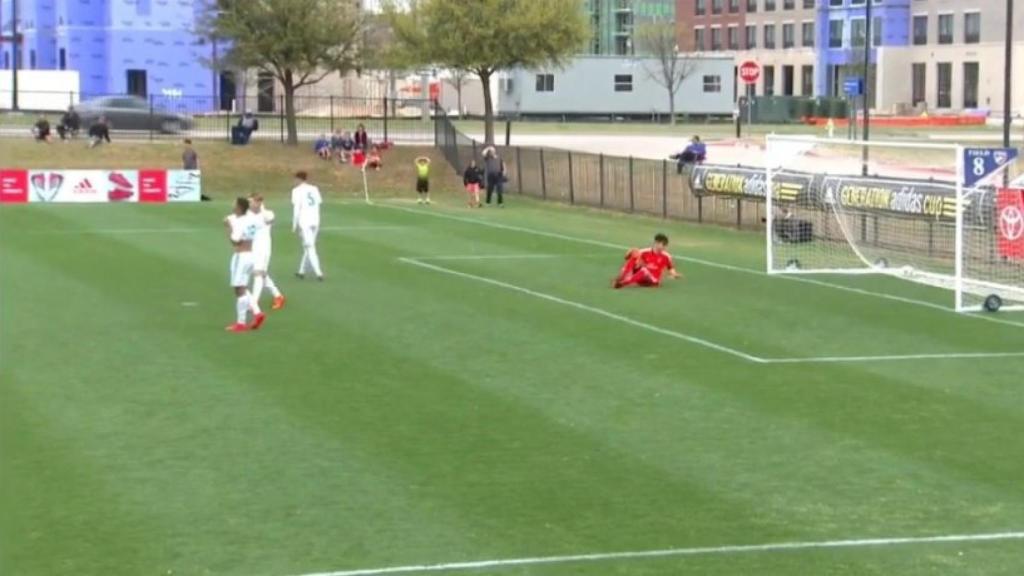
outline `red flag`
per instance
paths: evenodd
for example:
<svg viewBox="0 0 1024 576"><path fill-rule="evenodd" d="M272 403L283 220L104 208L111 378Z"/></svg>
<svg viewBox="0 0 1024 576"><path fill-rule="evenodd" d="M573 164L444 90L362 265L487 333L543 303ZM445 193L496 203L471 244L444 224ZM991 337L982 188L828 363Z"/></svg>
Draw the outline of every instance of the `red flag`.
<svg viewBox="0 0 1024 576"><path fill-rule="evenodd" d="M996 219L998 252L1003 257L1016 260L1024 260L1024 190L1018 189L1000 189L998 193Z"/></svg>

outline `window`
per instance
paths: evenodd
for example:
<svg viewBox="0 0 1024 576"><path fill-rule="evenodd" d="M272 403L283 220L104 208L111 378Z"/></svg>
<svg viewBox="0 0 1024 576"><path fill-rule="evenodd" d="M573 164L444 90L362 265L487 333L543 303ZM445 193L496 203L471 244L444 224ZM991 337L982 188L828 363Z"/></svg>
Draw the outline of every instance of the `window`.
<svg viewBox="0 0 1024 576"><path fill-rule="evenodd" d="M938 18L938 44L953 44L953 14L940 14Z"/></svg>
<svg viewBox="0 0 1024 576"><path fill-rule="evenodd" d="M706 0L695 0L695 15L704 15L706 12Z"/></svg>
<svg viewBox="0 0 1024 576"><path fill-rule="evenodd" d="M708 93L720 93L722 89L721 75L703 75L703 92Z"/></svg>
<svg viewBox="0 0 1024 576"><path fill-rule="evenodd" d="M829 0L829 6L832 7L842 7L843 5L843 0Z"/></svg>
<svg viewBox="0 0 1024 576"><path fill-rule="evenodd" d="M770 12L775 11L776 7L776 0L764 0L764 12Z"/></svg>
<svg viewBox="0 0 1024 576"><path fill-rule="evenodd" d="M536 74L536 92L554 92L554 74Z"/></svg>
<svg viewBox="0 0 1024 576"><path fill-rule="evenodd" d="M29 67L31 69L35 69L36 67L36 52L33 48L33 50L30 50Z"/></svg>
<svg viewBox="0 0 1024 576"><path fill-rule="evenodd" d="M978 108L979 69L979 62L963 62L963 108Z"/></svg>
<svg viewBox="0 0 1024 576"><path fill-rule="evenodd" d="M766 96L773 96L775 92L774 82L775 78L774 71L775 71L774 66L769 65L763 67L762 74L763 72L763 82L762 93Z"/></svg>
<svg viewBox="0 0 1024 576"><path fill-rule="evenodd" d="M815 0L803 0L802 5L804 9L811 9L815 8Z"/></svg>
<svg viewBox="0 0 1024 576"><path fill-rule="evenodd" d="M915 106L925 102L926 98L925 92L926 90L926 63L912 63L912 105Z"/></svg>
<svg viewBox="0 0 1024 576"><path fill-rule="evenodd" d="M728 8L730 13L735 13L739 12L740 4L740 0L729 0L729 8Z"/></svg>
<svg viewBox="0 0 1024 576"><path fill-rule="evenodd" d="M829 20L829 48L841 48L843 45L844 20Z"/></svg>
<svg viewBox="0 0 1024 576"><path fill-rule="evenodd" d="M633 92L633 75L614 75L614 92Z"/></svg>
<svg viewBox="0 0 1024 576"><path fill-rule="evenodd" d="M696 28L694 32L694 37L695 51L705 51L705 30L702 28Z"/></svg>
<svg viewBox="0 0 1024 576"><path fill-rule="evenodd" d="M755 25L745 25L745 48L749 50L750 49L755 49L757 46L757 31Z"/></svg>
<svg viewBox="0 0 1024 576"><path fill-rule="evenodd" d="M813 65L803 65L801 68L801 96L813 96L814 88L814 69Z"/></svg>
<svg viewBox="0 0 1024 576"><path fill-rule="evenodd" d="M783 44L783 48L793 48L795 44L795 25L792 23L786 23L782 25Z"/></svg>
<svg viewBox="0 0 1024 576"><path fill-rule="evenodd" d="M739 38L738 27L734 25L728 27L727 34L728 50L739 50Z"/></svg>
<svg viewBox="0 0 1024 576"><path fill-rule="evenodd" d="M764 27L764 49L774 49L776 46L775 39L776 33L774 24L765 24Z"/></svg>
<svg viewBox="0 0 1024 576"><path fill-rule="evenodd" d="M851 6L863 6L866 4L866 0L850 0L850 2L849 2Z"/></svg>
<svg viewBox="0 0 1024 576"><path fill-rule="evenodd" d="M720 27L713 27L711 30L711 51L722 51L722 31Z"/></svg>
<svg viewBox="0 0 1024 576"><path fill-rule="evenodd" d="M802 36L802 46L807 47L814 47L814 21L810 22L803 22L801 26Z"/></svg>
<svg viewBox="0 0 1024 576"><path fill-rule="evenodd" d="M148 94L147 70L130 69L126 71L126 79L127 93L142 98L146 98ZM132 99L128 99L129 103L134 102Z"/></svg>
<svg viewBox="0 0 1024 576"><path fill-rule="evenodd" d="M915 15L913 18L913 45L923 45L927 44L928 38L928 15Z"/></svg>
<svg viewBox="0 0 1024 576"><path fill-rule="evenodd" d="M6 51L4 51L4 55L3 66L4 69L8 69L11 67L10 64L10 52Z"/></svg>
<svg viewBox="0 0 1024 576"><path fill-rule="evenodd" d="M975 12L973 13L966 13L964 16L964 42L968 44L980 43L981 25L981 16L980 12Z"/></svg>
<svg viewBox="0 0 1024 576"><path fill-rule="evenodd" d="M724 7L724 0L712 0L712 14L722 14Z"/></svg>
<svg viewBox="0 0 1024 576"><path fill-rule="evenodd" d="M883 33L883 19L880 17L873 17L872 22L872 45L877 47L882 45Z"/></svg>
<svg viewBox="0 0 1024 576"><path fill-rule="evenodd" d="M793 65L784 65L782 68L782 79L783 89L782 91L784 96L794 96L795 68Z"/></svg>
<svg viewBox="0 0 1024 576"><path fill-rule="evenodd" d="M851 26L851 34L850 41L852 47L864 47L866 39L866 24L865 19L860 18L850 20Z"/></svg>
<svg viewBox="0 0 1024 576"><path fill-rule="evenodd" d="M757 4L758 4L757 0L746 0L747 9L747 13L757 13Z"/></svg>
<svg viewBox="0 0 1024 576"><path fill-rule="evenodd" d="M795 0L783 0L783 9L786 10L794 10L795 8Z"/></svg>
<svg viewBox="0 0 1024 576"><path fill-rule="evenodd" d="M265 72L259 72L257 76L257 112L274 112L276 102L275 91L276 85L275 78L272 74Z"/></svg>
<svg viewBox="0 0 1024 576"><path fill-rule="evenodd" d="M937 63L937 108L951 108L952 68L952 63Z"/></svg>

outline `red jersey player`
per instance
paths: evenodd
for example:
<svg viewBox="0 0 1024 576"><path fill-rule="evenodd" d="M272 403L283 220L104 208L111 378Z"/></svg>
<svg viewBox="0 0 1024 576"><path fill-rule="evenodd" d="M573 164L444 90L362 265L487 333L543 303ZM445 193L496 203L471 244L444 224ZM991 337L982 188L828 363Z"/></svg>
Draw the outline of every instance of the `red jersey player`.
<svg viewBox="0 0 1024 576"><path fill-rule="evenodd" d="M674 266L671 255L666 249L669 242L668 237L660 233L655 236L653 246L642 250L632 249L626 254L626 261L615 280L613 286L617 289L632 285L655 287L660 286L662 275L667 270L670 276L675 279L680 277Z"/></svg>

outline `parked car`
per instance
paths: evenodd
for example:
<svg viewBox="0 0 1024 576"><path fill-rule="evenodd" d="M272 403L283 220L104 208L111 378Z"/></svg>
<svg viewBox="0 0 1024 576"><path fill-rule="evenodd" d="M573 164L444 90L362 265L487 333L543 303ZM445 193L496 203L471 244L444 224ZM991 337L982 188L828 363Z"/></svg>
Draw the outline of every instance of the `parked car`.
<svg viewBox="0 0 1024 576"><path fill-rule="evenodd" d="M145 99L133 96L115 96L99 98L79 103L76 107L85 131L102 116L106 116L112 130L155 130L164 133L176 133L193 128L193 121L191 117L172 112L159 108L150 109L150 103Z"/></svg>

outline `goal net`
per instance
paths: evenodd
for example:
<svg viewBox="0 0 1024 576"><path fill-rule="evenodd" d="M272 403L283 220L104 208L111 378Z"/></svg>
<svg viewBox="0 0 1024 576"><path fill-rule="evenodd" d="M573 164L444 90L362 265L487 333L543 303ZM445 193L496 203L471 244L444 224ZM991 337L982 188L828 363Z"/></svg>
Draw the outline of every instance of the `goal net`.
<svg viewBox="0 0 1024 576"><path fill-rule="evenodd" d="M906 142L862 142L805 137L770 135L766 140L765 165L766 203L767 272L774 274L879 274L949 290L955 295L950 305L959 311L990 310L1024 310L1024 192L1003 184L1022 170L1015 161L1005 161L992 175L969 187L963 185L965 170L981 170L981 166L963 166L963 148L959 145Z"/></svg>

